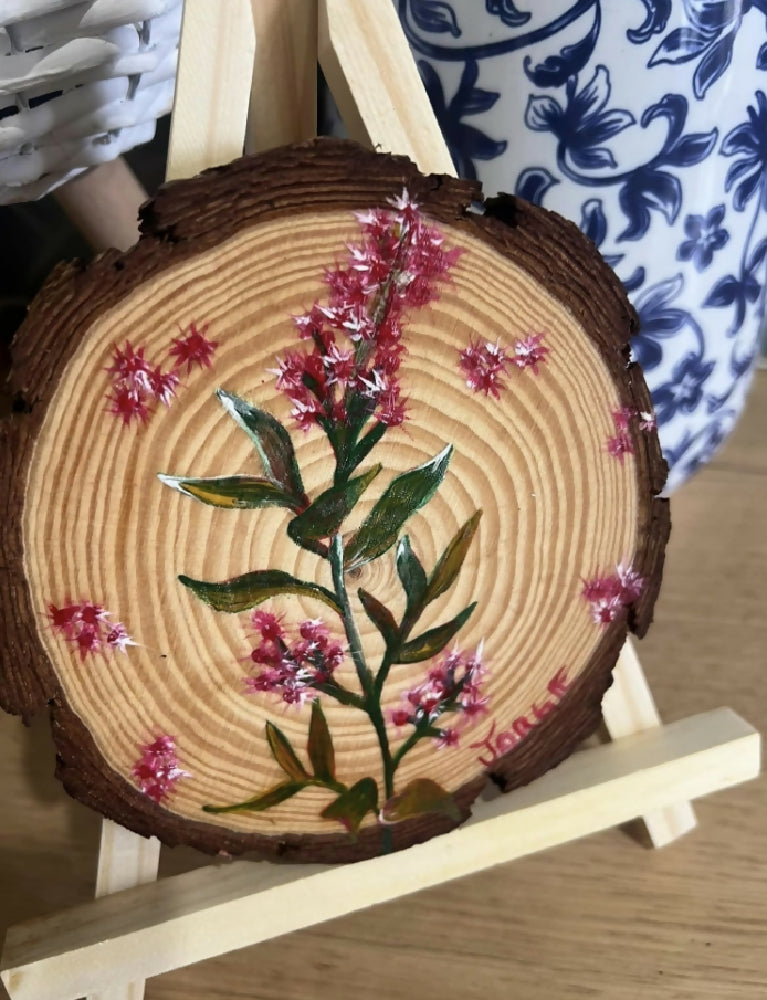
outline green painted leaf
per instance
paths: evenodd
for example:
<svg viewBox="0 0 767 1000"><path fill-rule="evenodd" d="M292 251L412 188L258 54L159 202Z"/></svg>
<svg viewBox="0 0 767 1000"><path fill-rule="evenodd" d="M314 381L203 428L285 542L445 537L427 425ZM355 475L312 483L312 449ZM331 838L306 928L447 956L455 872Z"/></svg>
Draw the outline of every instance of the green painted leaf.
<svg viewBox="0 0 767 1000"><path fill-rule="evenodd" d="M306 497L291 438L286 428L270 414L254 407L234 394L219 388L217 395L222 405L235 421L251 438L260 456L266 475L280 485L290 495L306 502Z"/></svg>
<svg viewBox="0 0 767 1000"><path fill-rule="evenodd" d="M255 508L272 505L286 507L293 510L300 510L301 500L290 495L279 485L270 479L260 478L243 475L205 478L188 478L158 474L158 478L166 485L207 505L228 509Z"/></svg>
<svg viewBox="0 0 767 1000"><path fill-rule="evenodd" d="M311 761L315 778L324 781L335 781L335 757L332 739L325 716L319 701L315 700L312 704L312 710L307 749L308 755Z"/></svg>
<svg viewBox="0 0 767 1000"><path fill-rule="evenodd" d="M411 611L420 607L427 584L426 574L420 561L412 549L409 537L405 535L400 540L397 547L396 564L399 577L407 597L407 610Z"/></svg>
<svg viewBox="0 0 767 1000"><path fill-rule="evenodd" d="M426 660L438 654L457 633L462 627L475 609L477 602L474 602L453 619L448 622L429 630L402 646L396 658L397 663L413 663Z"/></svg>
<svg viewBox="0 0 767 1000"><path fill-rule="evenodd" d="M367 615L379 631L388 647L394 645L397 639L398 629L397 623L392 613L379 601L371 594L360 587L357 593Z"/></svg>
<svg viewBox="0 0 767 1000"><path fill-rule="evenodd" d="M309 786L310 782L302 781L294 781L281 784L255 797L240 803L226 806L220 806L206 805L202 806L203 811L216 814L236 812L263 812L287 800L305 788Z"/></svg>
<svg viewBox="0 0 767 1000"><path fill-rule="evenodd" d="M215 583L195 580L183 575L179 577L180 582L190 589L202 600L216 610L234 613L245 611L274 596L289 594L311 597L321 601L340 614L341 609L332 593L324 587L305 581L298 580L288 573L280 570L254 571L233 579Z"/></svg>
<svg viewBox="0 0 767 1000"><path fill-rule="evenodd" d="M335 533L352 510L375 477L380 473L382 466L378 463L366 473L343 484L331 487L320 495L311 505L288 524L287 529L289 537L299 544L325 538Z"/></svg>
<svg viewBox="0 0 767 1000"><path fill-rule="evenodd" d="M265 729L267 742L275 760L288 777L296 781L308 780L310 776L299 760L289 740L279 728L267 721Z"/></svg>
<svg viewBox="0 0 767 1000"><path fill-rule="evenodd" d="M372 778L368 777L360 780L348 790L339 795L337 799L323 810L321 814L323 818L339 821L354 838L367 812L376 812L378 800L378 789L376 781Z"/></svg>
<svg viewBox="0 0 767 1000"><path fill-rule="evenodd" d="M424 607L432 602L449 589L456 580L475 534L482 515L481 508L461 527L444 551L430 577L424 595L423 601Z"/></svg>
<svg viewBox="0 0 767 1000"><path fill-rule="evenodd" d="M433 780L426 778L412 780L403 791L393 796L386 802L381 811L381 821L387 823L395 823L423 814L436 812L445 813L456 821L460 821L461 815L453 796Z"/></svg>
<svg viewBox="0 0 767 1000"><path fill-rule="evenodd" d="M410 517L430 500L444 478L453 449L449 444L434 458L418 467L396 477L388 486L346 548L346 569L356 568L380 556L396 543L401 528Z"/></svg>

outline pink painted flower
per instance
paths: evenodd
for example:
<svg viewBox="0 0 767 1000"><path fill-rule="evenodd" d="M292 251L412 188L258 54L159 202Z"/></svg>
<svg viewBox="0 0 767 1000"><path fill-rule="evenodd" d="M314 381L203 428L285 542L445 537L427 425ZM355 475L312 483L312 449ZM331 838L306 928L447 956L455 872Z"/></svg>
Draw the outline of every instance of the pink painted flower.
<svg viewBox="0 0 767 1000"><path fill-rule="evenodd" d="M445 728L440 731L440 735L431 742L439 749L444 749L454 747L458 747L460 740L460 734L458 730L454 728Z"/></svg>
<svg viewBox="0 0 767 1000"><path fill-rule="evenodd" d="M487 674L482 657L483 643L472 653L461 651L457 646L443 653L432 662L423 680L412 688L403 692L401 696L403 705L388 711L388 720L396 727L426 725L439 729L440 736L435 738L435 744L443 748L458 745L458 731L453 727L443 727L438 723L444 715L457 714L464 725L470 725L488 710L489 698L482 693L481 686Z"/></svg>
<svg viewBox="0 0 767 1000"><path fill-rule="evenodd" d="M218 342L209 340L206 336L209 324L205 324L198 329L196 322L192 322L181 337L172 339L172 346L169 351L169 356L175 358L178 366L187 365L187 371L191 373L192 367L196 365L201 368L211 366L213 354L218 346Z"/></svg>
<svg viewBox="0 0 767 1000"><path fill-rule="evenodd" d="M118 386L107 398L111 405L108 411L122 419L124 425L128 426L135 421L145 424L149 416L149 409L147 405L147 396L143 393L138 393L133 389L123 386Z"/></svg>
<svg viewBox="0 0 767 1000"><path fill-rule="evenodd" d="M617 568L616 574L620 583L621 591L621 599L624 604L629 604L637 600L642 595L645 580L632 568L631 564L625 565L621 562Z"/></svg>
<svg viewBox="0 0 767 1000"><path fill-rule="evenodd" d="M281 619L269 612L256 609L251 614L251 622L262 640L250 653L249 659L262 669L244 679L246 693L266 693L277 695L284 703L299 706L317 697L322 686L332 682L334 672L344 661L346 652L342 644L333 638L326 623L320 619L309 619L298 623L295 636L289 635Z"/></svg>
<svg viewBox="0 0 767 1000"><path fill-rule="evenodd" d="M174 369L164 372L161 366L152 366L144 356L144 347L136 348L126 339L125 349L113 348L112 365L105 370L111 375L112 389L106 398L110 404L108 411L121 419L125 426L135 423L146 423L151 413L152 406L159 402L168 407L176 395L179 382L178 372Z"/></svg>
<svg viewBox="0 0 767 1000"><path fill-rule="evenodd" d="M459 368L465 377L467 387L477 392L483 392L499 399L501 390L507 388L504 379L507 374L507 367L510 362L505 350L499 343L495 344L472 338L468 347L459 352Z"/></svg>
<svg viewBox="0 0 767 1000"><path fill-rule="evenodd" d="M175 738L167 735L160 735L153 742L139 746L141 755L133 766L131 773L141 791L156 803L161 804L170 797L180 779L191 777L190 773L179 767Z"/></svg>
<svg viewBox="0 0 767 1000"><path fill-rule="evenodd" d="M625 455L630 455L634 453L633 443L630 435L626 432L621 432L608 439L606 447L608 454L617 459L622 464Z"/></svg>
<svg viewBox="0 0 767 1000"><path fill-rule="evenodd" d="M442 233L425 221L407 191L390 202L393 210L377 208L355 213L361 234L361 241L347 245L346 260L325 271L324 279L330 295L326 304L315 303L304 315L292 317L302 339L313 341L313 350L308 353L289 352L277 360L277 388L286 394L292 405L292 417L304 432L319 425L328 433L352 420L357 428L371 417L381 424L394 427L405 421L407 400L403 399L397 373L406 350L401 340L403 319L407 309L423 306L437 297L437 286L446 279L459 254L454 250L445 248Z"/></svg>
<svg viewBox="0 0 767 1000"><path fill-rule="evenodd" d="M634 454L634 448L631 433L631 428L635 423L640 431L648 433L656 430L656 422L652 413L629 407L623 407L611 413L616 433L607 440L606 451L622 463L625 454Z"/></svg>
<svg viewBox="0 0 767 1000"><path fill-rule="evenodd" d="M178 373L174 368L164 373L161 367L157 366L148 373L148 392L155 399L168 407L176 396L180 379Z"/></svg>
<svg viewBox="0 0 767 1000"><path fill-rule="evenodd" d="M531 334L515 343L515 354L510 361L520 369L531 368L534 374L538 376L538 365L546 360L546 356L551 350L542 344L545 333Z"/></svg>
<svg viewBox="0 0 767 1000"><path fill-rule="evenodd" d="M65 640L77 648L83 661L90 654L94 654L105 648L126 653L128 645L136 645L121 622L111 622L111 614L100 604L85 600L77 603L67 602L61 609L49 602L47 613L51 628L63 636Z"/></svg>
<svg viewBox="0 0 767 1000"><path fill-rule="evenodd" d="M628 431L630 427L632 419L636 416L636 410L627 407L623 407L618 410L613 412L613 421L617 431Z"/></svg>
<svg viewBox="0 0 767 1000"><path fill-rule="evenodd" d="M638 415L639 417L639 430L646 432L651 432L657 430L657 424L654 414L648 411L639 411Z"/></svg>
<svg viewBox="0 0 767 1000"><path fill-rule="evenodd" d="M621 563L614 574L584 580L581 594L588 603L591 616L595 624L605 626L625 616L627 608L640 597L644 587L644 580L630 565Z"/></svg>
<svg viewBox="0 0 767 1000"><path fill-rule="evenodd" d="M150 367L144 356L144 347L140 347L137 351L130 342L126 339L125 350L121 351L118 347L114 347L112 365L105 370L112 378L113 383L117 385L124 384L131 388L137 383L146 386Z"/></svg>

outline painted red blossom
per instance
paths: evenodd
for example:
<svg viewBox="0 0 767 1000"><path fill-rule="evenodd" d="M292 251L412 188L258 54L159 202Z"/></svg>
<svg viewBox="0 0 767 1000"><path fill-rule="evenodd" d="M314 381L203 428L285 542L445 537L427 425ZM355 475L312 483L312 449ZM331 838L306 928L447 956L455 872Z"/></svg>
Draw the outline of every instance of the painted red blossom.
<svg viewBox="0 0 767 1000"><path fill-rule="evenodd" d="M218 342L209 340L206 336L210 324L205 324L198 328L195 322L191 322L188 328L183 332L181 337L172 339L172 345L169 351L169 356L175 359L177 366L180 367L186 364L188 374L196 366L200 368L211 367L213 354L218 346Z"/></svg>
<svg viewBox="0 0 767 1000"><path fill-rule="evenodd" d="M545 334L529 334L529 335L515 342L513 355L499 341L495 343L483 341L479 338L472 338L468 346L460 351L458 365L469 389L500 399L500 391L507 389L506 378L512 365L521 370L530 368L536 376L539 372L539 365L546 360L546 356L551 350L542 343Z"/></svg>
<svg viewBox="0 0 767 1000"><path fill-rule="evenodd" d="M125 426L135 423L146 423L156 402L160 402L168 406L176 394L179 378L175 370L164 372L160 366L152 366L144 356L145 347L136 348L127 339L123 350L116 346L113 350L112 363L106 370L111 379L112 387L107 396L109 412L120 418Z"/></svg>
<svg viewBox="0 0 767 1000"><path fill-rule="evenodd" d="M501 390L506 388L504 378L507 374L510 360L504 348L498 343L483 342L478 339L472 339L468 347L461 351L459 357L459 367L466 380L466 385L473 390L499 399Z"/></svg>
<svg viewBox="0 0 767 1000"><path fill-rule="evenodd" d="M133 767L131 773L141 791L156 803L161 804L170 797L180 779L191 777L190 773L182 769L179 765L175 738L168 735L160 735L153 742L140 746L141 755Z"/></svg>
<svg viewBox="0 0 767 1000"><path fill-rule="evenodd" d="M623 407L612 413L615 434L608 438L606 446L607 453L622 463L625 454L634 454L634 446L630 428L635 424L640 431L649 433L656 429L656 421L652 413L628 407Z"/></svg>
<svg viewBox="0 0 767 1000"><path fill-rule="evenodd" d="M345 660L345 651L342 645L331 636L329 628L321 619L305 620L296 625L294 636L289 635L280 617L269 612L256 609L251 613L251 622L260 641L250 654L250 661L262 668L258 673L245 678L246 693L265 692L279 696L284 703L299 706L316 698L326 685L332 684L334 671Z"/></svg>
<svg viewBox="0 0 767 1000"><path fill-rule="evenodd" d="M101 605L87 600L76 603L67 602L61 607L48 603L47 615L51 628L77 649L84 660L88 654L111 650L126 653L128 645L136 645L122 622L111 622L112 614Z"/></svg>
<svg viewBox="0 0 767 1000"><path fill-rule="evenodd" d="M594 623L605 626L625 616L627 607L637 600L641 596L644 586L644 579L628 564L621 563L617 567L615 573L583 580L582 596L589 604L591 617Z"/></svg>
<svg viewBox="0 0 767 1000"><path fill-rule="evenodd" d="M546 355L550 353L550 348L543 346L542 342L544 337L543 333L529 335L515 343L515 353L511 362L520 369L531 368L534 374L538 376L538 365L546 360Z"/></svg>
<svg viewBox="0 0 767 1000"><path fill-rule="evenodd" d="M343 427L360 428L370 416L383 426L400 426L406 417L406 400L402 397L398 374L406 349L401 339L405 310L421 307L438 298L437 286L446 280L461 251L445 248L443 235L436 227L428 225L405 189L400 197L389 200L393 210L373 209L355 214L363 237L359 243L347 245L347 261L325 271L324 280L329 290L328 304L315 303L307 313L293 317L300 338L313 344L311 351L293 350L277 360L276 385L289 398L296 423L304 432L317 425L325 430L332 444Z"/></svg>
<svg viewBox="0 0 767 1000"><path fill-rule="evenodd" d="M440 724L441 717L451 714L459 714L461 724L469 725L487 712L489 698L483 695L482 684L487 675L487 670L482 661L483 644L481 642L473 654L460 651L456 646L452 651L445 651L431 667L422 682L402 695L403 706L389 710L388 719L396 727L412 726L418 729L427 729L436 747L441 749L459 746L460 732L456 727L445 727Z"/></svg>
<svg viewBox="0 0 767 1000"><path fill-rule="evenodd" d="M111 390L107 393L108 411L120 419L125 427L134 423L145 424L158 403L169 407L176 396L180 381L179 368L186 364L188 374L196 364L199 368L210 367L213 354L218 344L205 336L208 329L207 323L199 329L193 321L181 337L172 339L168 354L177 364L167 370L160 365L153 365L145 356L145 348L135 346L127 339L124 350L117 346L113 348L112 363L106 369L111 381Z"/></svg>

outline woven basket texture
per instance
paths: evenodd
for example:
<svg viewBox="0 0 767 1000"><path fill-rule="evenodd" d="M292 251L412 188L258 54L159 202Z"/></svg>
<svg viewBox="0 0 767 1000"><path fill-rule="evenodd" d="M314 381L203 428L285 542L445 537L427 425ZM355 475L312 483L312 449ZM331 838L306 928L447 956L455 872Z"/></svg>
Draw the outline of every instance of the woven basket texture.
<svg viewBox="0 0 767 1000"><path fill-rule="evenodd" d="M39 198L85 169L113 159L130 148L153 139L157 118L170 111L174 90L182 0L0 0L0 204Z"/></svg>

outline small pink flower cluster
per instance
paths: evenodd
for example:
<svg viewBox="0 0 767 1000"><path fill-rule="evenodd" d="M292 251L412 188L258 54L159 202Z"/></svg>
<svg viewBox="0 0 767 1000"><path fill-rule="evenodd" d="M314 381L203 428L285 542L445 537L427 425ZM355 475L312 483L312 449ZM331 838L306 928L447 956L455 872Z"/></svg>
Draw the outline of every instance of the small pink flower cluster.
<svg viewBox="0 0 767 1000"><path fill-rule="evenodd" d="M633 454L634 452L630 429L632 421L637 420L639 430L646 432L654 431L656 427L655 419L652 413L624 407L612 413L616 433L607 440L607 452L622 463L624 454Z"/></svg>
<svg viewBox="0 0 767 1000"><path fill-rule="evenodd" d="M158 804L167 800L181 778L191 777L190 773L180 768L176 750L175 738L167 735L160 735L151 743L139 746L142 754L132 769L132 773L141 791Z"/></svg>
<svg viewBox="0 0 767 1000"><path fill-rule="evenodd" d="M125 653L128 645L135 645L122 622L109 622L111 615L102 605L86 601L74 604L67 604L60 608L49 602L47 616L53 629L78 648L82 659L89 653L95 653L104 648L115 650Z"/></svg>
<svg viewBox="0 0 767 1000"><path fill-rule="evenodd" d="M206 338L207 324L199 329L193 321L182 337L173 338L167 356L175 361L175 365L165 372L161 365L152 366L144 356L145 347L136 348L126 339L125 351L116 346L113 351L112 365L106 369L112 380L112 391L106 395L110 405L109 412L121 418L125 426L135 421L147 423L153 403L161 403L169 407L176 394L180 379L179 370L186 363L188 374L194 365L210 367L212 355L218 345Z"/></svg>
<svg viewBox="0 0 767 1000"><path fill-rule="evenodd" d="M589 603L591 616L594 623L604 626L625 615L626 608L640 597L644 587L644 580L630 565L626 566L621 562L613 575L583 580L582 596Z"/></svg>
<svg viewBox="0 0 767 1000"><path fill-rule="evenodd" d="M251 614L251 621L260 638L260 644L249 654L252 662L264 668L257 675L244 678L247 693L266 692L278 695L286 704L301 705L317 697L318 687L332 681L333 672L345 660L345 651L340 643L331 638L327 625L320 619L302 621L297 627L297 635L290 639L280 618L269 612L256 609Z"/></svg>
<svg viewBox="0 0 767 1000"><path fill-rule="evenodd" d="M427 721L435 725L443 714L460 713L466 725L470 725L486 711L490 699L482 694L481 685L488 673L482 662L482 642L472 655L456 649L443 653L421 684L403 693L404 707L389 710L389 721L398 728L409 725L416 726ZM457 727L438 727L440 735L432 741L439 748L459 746L460 733Z"/></svg>
<svg viewBox="0 0 767 1000"><path fill-rule="evenodd" d="M327 305L315 304L309 312L293 318L301 338L314 342L312 353L293 351L278 360L277 387L287 395L293 405L292 416L304 432L316 424L327 430L350 420L358 423L373 413L378 422L389 426L400 425L405 417L405 405L397 375L405 349L401 339L404 310L425 305L438 298L435 288L457 260L461 249L445 249L443 235L435 228L427 225L405 189L400 197L389 200L395 211L376 209L355 213L362 232L362 243L348 245L347 263L324 273L331 294Z"/></svg>
<svg viewBox="0 0 767 1000"><path fill-rule="evenodd" d="M495 399L500 399L500 391L507 388L505 380L510 365L520 369L531 368L536 376L539 372L538 365L545 361L550 349L542 344L545 333L533 334L515 342L515 353L511 355L498 343L483 342L480 338L472 339L469 346L459 352L459 368L465 377L467 386L475 391L492 395Z"/></svg>

